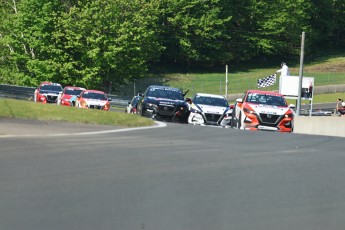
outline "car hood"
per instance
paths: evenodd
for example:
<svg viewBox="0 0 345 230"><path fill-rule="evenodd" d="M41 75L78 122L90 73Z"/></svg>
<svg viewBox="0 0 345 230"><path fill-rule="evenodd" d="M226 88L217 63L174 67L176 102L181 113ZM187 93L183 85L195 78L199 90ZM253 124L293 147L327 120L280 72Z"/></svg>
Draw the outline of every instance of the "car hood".
<svg viewBox="0 0 345 230"><path fill-rule="evenodd" d="M251 108L258 114L262 113L265 114L279 115L283 115L291 108L287 107L282 107L278 106L268 105L258 104L260 105L254 104L250 104Z"/></svg>
<svg viewBox="0 0 345 230"><path fill-rule="evenodd" d="M91 99L84 99L86 98L82 99L90 106L91 105L103 106L108 102L107 100Z"/></svg>
<svg viewBox="0 0 345 230"><path fill-rule="evenodd" d="M217 114L222 114L226 111L230 109L226 108L228 107L214 106L199 104L195 104L194 106L200 111L204 113Z"/></svg>
<svg viewBox="0 0 345 230"><path fill-rule="evenodd" d="M64 99L69 100L72 96L73 95L64 94L62 97L62 99Z"/></svg>

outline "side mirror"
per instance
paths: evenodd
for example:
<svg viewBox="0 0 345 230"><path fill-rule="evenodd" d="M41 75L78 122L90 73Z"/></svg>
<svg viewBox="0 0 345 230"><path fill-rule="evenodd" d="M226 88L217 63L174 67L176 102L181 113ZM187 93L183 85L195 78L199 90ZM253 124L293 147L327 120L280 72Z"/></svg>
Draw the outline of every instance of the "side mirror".
<svg viewBox="0 0 345 230"><path fill-rule="evenodd" d="M230 107L230 109L234 109L234 104L232 104L228 107Z"/></svg>
<svg viewBox="0 0 345 230"><path fill-rule="evenodd" d="M108 101L112 101L112 99L110 98L108 98Z"/></svg>
<svg viewBox="0 0 345 230"><path fill-rule="evenodd" d="M235 100L237 101L235 102L239 103L243 103L243 102L242 98L239 98Z"/></svg>
<svg viewBox="0 0 345 230"><path fill-rule="evenodd" d="M141 93L137 94L141 97L144 97L144 94Z"/></svg>
<svg viewBox="0 0 345 230"><path fill-rule="evenodd" d="M183 93L183 96L185 96L189 91L189 89Z"/></svg>
<svg viewBox="0 0 345 230"><path fill-rule="evenodd" d="M295 104L290 104L289 107L293 109L296 108Z"/></svg>

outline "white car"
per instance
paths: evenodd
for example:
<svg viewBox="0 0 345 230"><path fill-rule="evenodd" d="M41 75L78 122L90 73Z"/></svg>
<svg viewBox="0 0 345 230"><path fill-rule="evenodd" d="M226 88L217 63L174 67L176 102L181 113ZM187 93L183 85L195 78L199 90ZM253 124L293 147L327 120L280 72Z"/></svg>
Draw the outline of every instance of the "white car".
<svg viewBox="0 0 345 230"><path fill-rule="evenodd" d="M125 113L133 114L137 114L137 105L140 99L140 96L134 96L131 101L128 102L126 107L125 109Z"/></svg>
<svg viewBox="0 0 345 230"><path fill-rule="evenodd" d="M208 125L212 125L221 126L225 127L230 125L232 114L232 107L228 103L228 102L224 96L214 94L198 93L192 97L192 104L190 110L190 114L188 120L188 124Z"/></svg>

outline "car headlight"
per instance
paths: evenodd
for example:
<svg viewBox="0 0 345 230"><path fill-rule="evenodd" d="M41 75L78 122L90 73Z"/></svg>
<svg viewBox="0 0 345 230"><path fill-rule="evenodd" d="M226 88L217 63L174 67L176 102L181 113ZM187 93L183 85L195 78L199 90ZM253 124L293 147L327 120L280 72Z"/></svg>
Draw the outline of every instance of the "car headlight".
<svg viewBox="0 0 345 230"><path fill-rule="evenodd" d="M225 113L224 115L224 119L231 118L232 116L232 114L230 113Z"/></svg>
<svg viewBox="0 0 345 230"><path fill-rule="evenodd" d="M285 113L285 118L292 118L293 117L293 113L287 113L286 115Z"/></svg>
<svg viewBox="0 0 345 230"><path fill-rule="evenodd" d="M253 110L245 107L243 109L244 112L252 114L256 114L257 113Z"/></svg>
<svg viewBox="0 0 345 230"><path fill-rule="evenodd" d="M147 105L150 107L157 107L157 105L156 104L148 103Z"/></svg>

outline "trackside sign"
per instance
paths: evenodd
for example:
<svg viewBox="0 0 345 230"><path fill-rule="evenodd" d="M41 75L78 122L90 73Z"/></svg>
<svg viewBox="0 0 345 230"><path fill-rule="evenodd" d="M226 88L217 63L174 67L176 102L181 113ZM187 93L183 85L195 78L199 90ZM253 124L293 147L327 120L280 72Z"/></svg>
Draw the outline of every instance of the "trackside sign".
<svg viewBox="0 0 345 230"><path fill-rule="evenodd" d="M286 96L297 97L298 97L299 76L280 76L279 85L279 93L280 93ZM313 96L314 82L314 77L303 77L302 82L302 89L301 94L302 92L302 97L307 98L312 98Z"/></svg>

